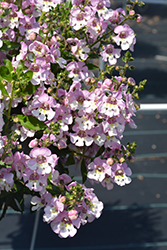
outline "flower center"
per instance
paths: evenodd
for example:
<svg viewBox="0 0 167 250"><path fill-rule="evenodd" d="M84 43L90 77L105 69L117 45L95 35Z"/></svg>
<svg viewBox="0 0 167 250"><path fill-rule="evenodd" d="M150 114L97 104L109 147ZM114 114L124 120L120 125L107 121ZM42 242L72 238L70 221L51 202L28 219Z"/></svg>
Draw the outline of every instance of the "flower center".
<svg viewBox="0 0 167 250"><path fill-rule="evenodd" d="M119 37L123 39L126 38L126 32L124 31L122 31L119 36Z"/></svg>
<svg viewBox="0 0 167 250"><path fill-rule="evenodd" d="M31 180L39 180L39 176L38 173L32 173L29 178Z"/></svg>
<svg viewBox="0 0 167 250"><path fill-rule="evenodd" d="M123 175L124 173L125 172L121 169L120 169L116 171L115 174L116 175Z"/></svg>
<svg viewBox="0 0 167 250"><path fill-rule="evenodd" d="M71 224L71 220L68 218L64 217L62 221L63 222L66 224Z"/></svg>
<svg viewBox="0 0 167 250"><path fill-rule="evenodd" d="M73 71L73 73L78 75L80 71L80 69L79 68L75 68Z"/></svg>
<svg viewBox="0 0 167 250"><path fill-rule="evenodd" d="M41 46L43 45L38 44L37 46L36 44L35 50L39 52L41 52L43 47Z"/></svg>
<svg viewBox="0 0 167 250"><path fill-rule="evenodd" d="M38 155L36 161L37 159L37 161L39 164L47 162L46 158L42 155Z"/></svg>
<svg viewBox="0 0 167 250"><path fill-rule="evenodd" d="M116 104L117 103L115 98L111 96L109 96L107 100L107 103L114 104Z"/></svg>
<svg viewBox="0 0 167 250"><path fill-rule="evenodd" d="M31 66L33 67L31 68L34 72L38 72L39 70L39 65L35 64Z"/></svg>
<svg viewBox="0 0 167 250"><path fill-rule="evenodd" d="M32 26L31 22L27 22L25 25L26 30L27 29L31 29L32 27Z"/></svg>
<svg viewBox="0 0 167 250"><path fill-rule="evenodd" d="M78 134L79 137L85 137L86 135L85 131L79 131Z"/></svg>
<svg viewBox="0 0 167 250"><path fill-rule="evenodd" d="M84 20L83 14L79 13L81 14L78 14L76 18L78 20L76 21L80 21Z"/></svg>
<svg viewBox="0 0 167 250"><path fill-rule="evenodd" d="M46 110L50 110L50 107L48 103L42 103L40 107L41 109Z"/></svg>
<svg viewBox="0 0 167 250"><path fill-rule="evenodd" d="M101 1L99 4L98 2L97 8L98 10L102 9L104 5L103 4Z"/></svg>
<svg viewBox="0 0 167 250"><path fill-rule="evenodd" d="M97 170L100 172L104 171L104 167L103 167L99 165L96 167L96 171Z"/></svg>
<svg viewBox="0 0 167 250"><path fill-rule="evenodd" d="M106 51L107 54L112 54L113 53L113 49L111 48L107 48Z"/></svg>

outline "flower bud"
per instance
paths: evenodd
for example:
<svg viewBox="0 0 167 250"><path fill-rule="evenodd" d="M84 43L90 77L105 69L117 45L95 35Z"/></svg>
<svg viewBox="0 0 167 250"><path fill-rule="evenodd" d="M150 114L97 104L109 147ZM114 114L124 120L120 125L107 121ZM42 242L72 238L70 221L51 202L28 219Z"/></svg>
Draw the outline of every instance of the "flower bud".
<svg viewBox="0 0 167 250"><path fill-rule="evenodd" d="M33 148L38 146L38 141L35 137L35 139L31 140L28 146L30 147L28 148Z"/></svg>
<svg viewBox="0 0 167 250"><path fill-rule="evenodd" d="M65 203L66 199L66 198L67 197L63 196L59 198L59 201L63 203Z"/></svg>
<svg viewBox="0 0 167 250"><path fill-rule="evenodd" d="M36 33L35 32L31 32L28 36L28 39L33 41L34 40L36 39Z"/></svg>
<svg viewBox="0 0 167 250"><path fill-rule="evenodd" d="M22 149L22 145L20 143L18 146L17 144L17 149Z"/></svg>
<svg viewBox="0 0 167 250"><path fill-rule="evenodd" d="M5 2L2 2L1 4L1 8L6 9L8 9L9 3Z"/></svg>
<svg viewBox="0 0 167 250"><path fill-rule="evenodd" d="M122 157L118 160L122 163L125 162L125 158L123 157Z"/></svg>
<svg viewBox="0 0 167 250"><path fill-rule="evenodd" d="M111 166L114 162L115 161L111 158L108 158L106 162L107 164Z"/></svg>
<svg viewBox="0 0 167 250"><path fill-rule="evenodd" d="M13 120L13 122L17 123L19 121L18 117L14 117Z"/></svg>
<svg viewBox="0 0 167 250"><path fill-rule="evenodd" d="M134 10L130 10L129 13L130 16L134 16L135 15L135 11Z"/></svg>
<svg viewBox="0 0 167 250"><path fill-rule="evenodd" d="M111 79L106 79L103 83L102 87L105 88L111 88L112 84L112 83Z"/></svg>
<svg viewBox="0 0 167 250"><path fill-rule="evenodd" d="M141 23L143 19L143 17L139 14L137 14L136 19L135 19L137 23Z"/></svg>
<svg viewBox="0 0 167 250"><path fill-rule="evenodd" d="M33 14L33 11L31 9L28 9L24 10L26 14Z"/></svg>
<svg viewBox="0 0 167 250"><path fill-rule="evenodd" d="M78 215L78 212L77 211L73 209L74 210L70 210L68 213L69 219L73 220L77 219Z"/></svg>
<svg viewBox="0 0 167 250"><path fill-rule="evenodd" d="M130 76L127 80L128 85L133 86L135 86L136 83L135 80L131 77Z"/></svg>

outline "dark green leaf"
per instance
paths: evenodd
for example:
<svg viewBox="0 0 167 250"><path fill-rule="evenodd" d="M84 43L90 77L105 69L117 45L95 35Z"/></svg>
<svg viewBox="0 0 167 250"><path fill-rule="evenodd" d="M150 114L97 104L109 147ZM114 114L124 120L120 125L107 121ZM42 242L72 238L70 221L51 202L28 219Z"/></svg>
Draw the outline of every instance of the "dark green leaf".
<svg viewBox="0 0 167 250"><path fill-rule="evenodd" d="M4 59L4 62L9 71L9 72L13 71L13 67L11 61L7 59Z"/></svg>
<svg viewBox="0 0 167 250"><path fill-rule="evenodd" d="M15 49L19 47L20 47L20 43L14 42L7 40L3 40L3 45L0 49L0 51L4 51L3 52Z"/></svg>
<svg viewBox="0 0 167 250"><path fill-rule="evenodd" d="M114 82L119 84L118 80L114 77L112 77L112 79Z"/></svg>
<svg viewBox="0 0 167 250"><path fill-rule="evenodd" d="M10 28L8 27L5 27L1 28L2 33L4 33Z"/></svg>
<svg viewBox="0 0 167 250"><path fill-rule="evenodd" d="M31 130L38 131L45 129L47 127L45 123L43 121L39 121L36 117L31 116L19 115L14 116L16 117L20 120L18 122L23 126Z"/></svg>
<svg viewBox="0 0 167 250"><path fill-rule="evenodd" d="M27 86L23 89L21 85L22 90L17 94L20 96L28 96L36 92L36 91L39 86L37 85L33 85L30 81Z"/></svg>
<svg viewBox="0 0 167 250"><path fill-rule="evenodd" d="M39 35L43 38L45 37L45 35L43 31L43 30L40 29L39 31Z"/></svg>
<svg viewBox="0 0 167 250"><path fill-rule="evenodd" d="M2 95L7 96L9 96L7 91L6 91L5 87L2 83L2 79L3 80L0 76L0 89L2 93Z"/></svg>
<svg viewBox="0 0 167 250"><path fill-rule="evenodd" d="M33 71L29 71L31 70L28 71L24 73L24 78L28 81L30 81L32 79L33 75Z"/></svg>
<svg viewBox="0 0 167 250"><path fill-rule="evenodd" d="M68 157L65 165L67 166L74 165L75 164L75 160L73 155L69 155L69 157Z"/></svg>
<svg viewBox="0 0 167 250"><path fill-rule="evenodd" d="M2 204L3 210L1 214L0 215L0 219L1 221L4 217L6 213L7 209L6 203L3 202ZM4 206L3 207L3 205L4 205Z"/></svg>
<svg viewBox="0 0 167 250"><path fill-rule="evenodd" d="M86 183L85 182L87 179L87 169L84 158L81 163L81 169L82 179L82 183Z"/></svg>
<svg viewBox="0 0 167 250"><path fill-rule="evenodd" d="M19 78L21 74L22 74L23 70L23 65L21 64L19 64L16 69L16 72L17 74Z"/></svg>
<svg viewBox="0 0 167 250"><path fill-rule="evenodd" d="M91 70L99 68L99 67L91 63L89 63L85 65L87 66L89 70Z"/></svg>
<svg viewBox="0 0 167 250"><path fill-rule="evenodd" d="M11 9L5 9L7 10L3 10L0 14L0 18L2 18L8 15L9 15L9 14L11 11Z"/></svg>
<svg viewBox="0 0 167 250"><path fill-rule="evenodd" d="M101 146L96 154L95 158L96 157L100 156L103 152L104 152L105 148L104 146Z"/></svg>
<svg viewBox="0 0 167 250"><path fill-rule="evenodd" d="M12 81L12 77L10 72L8 68L7 67L2 65L1 67L0 65L0 75L2 78L3 79L7 80L8 81Z"/></svg>

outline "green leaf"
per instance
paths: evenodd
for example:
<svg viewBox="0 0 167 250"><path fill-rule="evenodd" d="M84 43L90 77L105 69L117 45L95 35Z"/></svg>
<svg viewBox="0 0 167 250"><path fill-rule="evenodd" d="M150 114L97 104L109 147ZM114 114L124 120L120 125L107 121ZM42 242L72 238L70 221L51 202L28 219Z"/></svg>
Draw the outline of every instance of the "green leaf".
<svg viewBox="0 0 167 250"><path fill-rule="evenodd" d="M7 40L3 40L3 45L0 49L0 51L4 51L3 52L15 49L19 47L20 47L20 43L14 42Z"/></svg>
<svg viewBox="0 0 167 250"><path fill-rule="evenodd" d="M0 220L2 220L4 218L8 207L6 206L6 202L5 204L3 199L2 201L2 206L0 207L3 207L3 212L0 214ZM5 206L3 206L3 205L4 205Z"/></svg>
<svg viewBox="0 0 167 250"><path fill-rule="evenodd" d="M24 78L28 81L30 81L32 79L33 75L33 71L29 71L31 70L28 71L24 73Z"/></svg>
<svg viewBox="0 0 167 250"><path fill-rule="evenodd" d="M39 86L38 85L34 85L31 83L30 83L23 89L21 86L22 90L17 94L20 96L28 96L34 93L35 93L35 92Z"/></svg>
<svg viewBox="0 0 167 250"><path fill-rule="evenodd" d="M144 81L140 81L139 85L145 86L147 82L147 79L142 80Z"/></svg>
<svg viewBox="0 0 167 250"><path fill-rule="evenodd" d="M65 6L64 4L65 8L70 8L71 9L72 8L72 4L71 1L67 0L69 1L66 1Z"/></svg>
<svg viewBox="0 0 167 250"><path fill-rule="evenodd" d="M47 126L43 121L39 121L36 117L31 116L19 115L14 116L17 117L19 119L18 122L19 123L23 126L31 130L37 131L44 130Z"/></svg>
<svg viewBox="0 0 167 250"><path fill-rule="evenodd" d="M89 70L91 70L99 68L99 67L91 63L89 63L85 65L87 66Z"/></svg>
<svg viewBox="0 0 167 250"><path fill-rule="evenodd" d="M96 157L100 156L103 152L104 152L105 148L104 146L101 146L96 154L95 158Z"/></svg>
<svg viewBox="0 0 167 250"><path fill-rule="evenodd" d="M0 89L2 93L2 95L7 96L9 96L7 90L6 91L5 87L2 82L3 79L0 77Z"/></svg>
<svg viewBox="0 0 167 250"><path fill-rule="evenodd" d="M75 160L73 155L69 155L69 157L68 157L66 162L65 165L67 166L74 165L75 164Z"/></svg>
<svg viewBox="0 0 167 250"><path fill-rule="evenodd" d="M114 82L119 84L118 80L114 77L112 77L112 79Z"/></svg>
<svg viewBox="0 0 167 250"><path fill-rule="evenodd" d="M85 182L87 179L87 169L84 158L81 163L81 169L82 179L82 183L86 183Z"/></svg>
<svg viewBox="0 0 167 250"><path fill-rule="evenodd" d="M19 78L23 72L23 65L21 64L19 64L16 69L16 72L18 76Z"/></svg>
<svg viewBox="0 0 167 250"><path fill-rule="evenodd" d="M13 66L10 60L6 59L4 59L4 62L6 66L10 72L13 71Z"/></svg>
<svg viewBox="0 0 167 250"><path fill-rule="evenodd" d="M11 9L5 9L7 10L3 10L0 14L0 18L2 18L8 15L9 15L9 14L11 11Z"/></svg>
<svg viewBox="0 0 167 250"><path fill-rule="evenodd" d="M1 28L2 33L4 33L10 28L8 27L5 27Z"/></svg>
<svg viewBox="0 0 167 250"><path fill-rule="evenodd" d="M2 65L1 67L0 65L0 75L2 78L3 79L7 80L8 81L12 81L12 77L10 72L8 68L7 67Z"/></svg>
<svg viewBox="0 0 167 250"><path fill-rule="evenodd" d="M39 35L43 38L45 38L45 34L44 34L43 30L40 29L39 31Z"/></svg>

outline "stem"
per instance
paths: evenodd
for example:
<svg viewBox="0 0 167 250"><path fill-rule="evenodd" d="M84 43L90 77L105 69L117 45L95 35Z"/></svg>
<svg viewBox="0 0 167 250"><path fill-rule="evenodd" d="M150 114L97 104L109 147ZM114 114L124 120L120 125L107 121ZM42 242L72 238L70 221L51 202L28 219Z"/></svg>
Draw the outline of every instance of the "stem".
<svg viewBox="0 0 167 250"><path fill-rule="evenodd" d="M110 31L109 31L101 37L96 40L93 44L88 47L91 48L96 44L105 38L114 31L114 29L110 29ZM125 21L129 19L129 14L128 16L118 25L122 25Z"/></svg>
<svg viewBox="0 0 167 250"><path fill-rule="evenodd" d="M11 94L10 98L8 111L7 116L7 121L4 128L5 134L8 134L6 133L7 131L7 130L10 120L11 112L13 97L14 89L13 88L13 84L12 87Z"/></svg>
<svg viewBox="0 0 167 250"><path fill-rule="evenodd" d="M38 21L39 23L41 21L44 16L45 12L42 12L42 13Z"/></svg>

